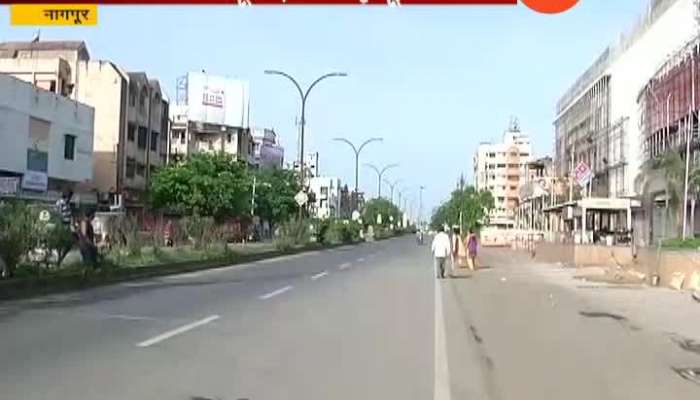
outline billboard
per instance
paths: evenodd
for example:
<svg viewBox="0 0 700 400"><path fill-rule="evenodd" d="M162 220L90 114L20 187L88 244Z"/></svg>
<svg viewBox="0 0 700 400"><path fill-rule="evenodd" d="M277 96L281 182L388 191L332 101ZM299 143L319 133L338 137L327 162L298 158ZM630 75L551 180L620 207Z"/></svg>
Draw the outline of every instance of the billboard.
<svg viewBox="0 0 700 400"><path fill-rule="evenodd" d="M244 81L206 74L199 72L190 72L187 76L187 99L188 119L191 121L242 128L248 128L249 114L249 83Z"/></svg>

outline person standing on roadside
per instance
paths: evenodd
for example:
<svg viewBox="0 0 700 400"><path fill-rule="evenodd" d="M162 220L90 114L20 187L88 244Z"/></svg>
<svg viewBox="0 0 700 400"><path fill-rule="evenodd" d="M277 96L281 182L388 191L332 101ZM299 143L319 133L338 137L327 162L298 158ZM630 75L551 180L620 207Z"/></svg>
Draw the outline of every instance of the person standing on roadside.
<svg viewBox="0 0 700 400"><path fill-rule="evenodd" d="M436 269L437 279L445 279L445 266L447 258L451 256L451 245L449 236L444 231L444 227L439 227L437 235L434 237L431 248L434 259L435 269Z"/></svg>
<svg viewBox="0 0 700 400"><path fill-rule="evenodd" d="M62 196L56 203L56 209L60 214L62 223L66 225L71 225L73 213L71 201L72 201L73 193L70 189L63 192Z"/></svg>
<svg viewBox="0 0 700 400"><path fill-rule="evenodd" d="M474 231L470 228L469 233L467 240L468 262L470 270L474 271L476 268L476 262L478 246L478 240L476 235Z"/></svg>

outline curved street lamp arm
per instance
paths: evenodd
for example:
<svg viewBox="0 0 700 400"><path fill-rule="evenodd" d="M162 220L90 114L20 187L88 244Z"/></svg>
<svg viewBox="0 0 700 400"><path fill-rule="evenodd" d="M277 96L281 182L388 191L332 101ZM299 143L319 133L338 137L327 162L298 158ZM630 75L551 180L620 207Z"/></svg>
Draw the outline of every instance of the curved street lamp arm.
<svg viewBox="0 0 700 400"><path fill-rule="evenodd" d="M334 73L329 73L322 76L318 78L313 82L311 84L306 91L307 92L301 96L305 99L306 99L312 89L321 81L328 78L333 77L344 77L348 75L346 73L338 72L332 72Z"/></svg>
<svg viewBox="0 0 700 400"><path fill-rule="evenodd" d="M347 139L343 138L335 138L332 140L343 142L351 146L356 155L357 154L358 154L360 150L358 150L352 142Z"/></svg>
<svg viewBox="0 0 700 400"><path fill-rule="evenodd" d="M391 164L384 167L384 168L381 172L382 175L387 171L390 169L395 168L399 166L399 164L395 163L396 164Z"/></svg>
<svg viewBox="0 0 700 400"><path fill-rule="evenodd" d="M368 167L369 167L374 170L377 174L379 176L381 176L382 172L375 166L371 164L363 164Z"/></svg>
<svg viewBox="0 0 700 400"><path fill-rule="evenodd" d="M365 146L373 142L383 142L383 140L384 139L376 137L378 138L371 138L362 143L359 147L357 151L358 155L360 153Z"/></svg>
<svg viewBox="0 0 700 400"><path fill-rule="evenodd" d="M265 70L264 73L267 74L279 75L285 77L291 81L296 87L302 99L302 101L305 97L303 90L297 81L290 75L282 71L276 70Z"/></svg>

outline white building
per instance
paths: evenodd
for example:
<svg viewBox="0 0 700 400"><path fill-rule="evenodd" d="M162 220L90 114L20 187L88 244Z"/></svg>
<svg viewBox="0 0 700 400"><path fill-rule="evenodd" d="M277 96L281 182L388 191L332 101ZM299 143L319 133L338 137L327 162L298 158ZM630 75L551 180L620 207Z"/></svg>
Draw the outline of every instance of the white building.
<svg viewBox="0 0 700 400"><path fill-rule="evenodd" d="M0 42L0 73L8 74L41 88L88 105L94 109L94 135L92 154L91 188L98 192L100 205L142 211L145 204L145 193L153 173L166 164L168 147L167 143L169 127L169 101L157 80L149 78L144 72L127 72L110 61L91 59L85 43L80 41L35 41L31 42Z"/></svg>
<svg viewBox="0 0 700 400"><path fill-rule="evenodd" d="M5 74L0 74L0 156L0 176L7 178L21 178L21 183L18 188L22 191L21 196L52 200L57 199L64 190L72 190L77 194L79 201L94 202L94 195L91 200L87 194L81 191L81 185L90 181L92 177L94 109L88 106Z"/></svg>
<svg viewBox="0 0 700 400"><path fill-rule="evenodd" d="M340 196L341 184L340 179L331 177L313 177L309 179L309 190L313 195L314 202L310 204L309 210L311 214L317 218L324 219L333 218L337 217L340 209L340 204L341 194Z"/></svg>
<svg viewBox="0 0 700 400"><path fill-rule="evenodd" d="M639 209L634 209L635 217L631 218L630 204L639 203L633 199L641 194L641 188L635 186L635 181L640 177L643 160L642 110L637 101L641 91L671 54L689 42L698 33L696 0L651 0L637 24L603 52L560 99L556 107L555 170L560 179L570 175L575 165L584 162L592 169L594 176L589 188L580 188L574 184L566 202L586 197L609 199L610 204L622 203L619 199L631 199L624 208L588 209L588 214L579 206L567 213L562 201L557 209L553 210L553 221L557 231L580 232L584 241L588 239L592 230L606 230L623 228L643 233L648 216ZM667 99L657 99L664 108Z"/></svg>
<svg viewBox="0 0 700 400"><path fill-rule="evenodd" d="M511 123L509 128L504 132L502 141L498 143L483 143L479 145L474 158L474 177L476 189L480 191L490 191L494 197L495 207L491 212L489 225L502 228L512 228L515 224L515 213L519 206L519 187L526 180L527 166L532 159L532 151L529 136L521 131L515 118Z"/></svg>
<svg viewBox="0 0 700 400"><path fill-rule="evenodd" d="M240 161L252 162L253 142L250 137L249 120L249 86L248 82L207 74L203 72L190 72L186 76L179 78L177 83L176 106L171 108L172 127L171 131L170 152L175 158L203 152L221 152L233 155Z"/></svg>

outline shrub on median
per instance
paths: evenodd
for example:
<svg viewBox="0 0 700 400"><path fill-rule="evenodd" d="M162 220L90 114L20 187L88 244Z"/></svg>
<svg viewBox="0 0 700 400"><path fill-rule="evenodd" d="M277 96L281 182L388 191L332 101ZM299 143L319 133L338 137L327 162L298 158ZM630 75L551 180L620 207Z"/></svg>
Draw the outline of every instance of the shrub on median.
<svg viewBox="0 0 700 400"><path fill-rule="evenodd" d="M308 244L310 240L309 223L302 220L293 219L283 224L280 227L279 235L275 239L275 247L281 251L288 251L295 247Z"/></svg>

